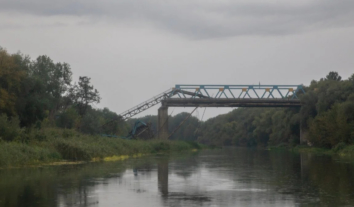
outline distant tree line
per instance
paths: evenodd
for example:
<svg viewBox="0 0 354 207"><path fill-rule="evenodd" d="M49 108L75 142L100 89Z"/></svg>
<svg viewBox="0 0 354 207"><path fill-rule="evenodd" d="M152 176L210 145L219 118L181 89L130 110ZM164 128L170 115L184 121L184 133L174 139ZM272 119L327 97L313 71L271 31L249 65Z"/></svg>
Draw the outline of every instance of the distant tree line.
<svg viewBox="0 0 354 207"><path fill-rule="evenodd" d="M41 128L43 124L52 127L58 127L78 130L85 133L98 133L117 134L127 132L126 126L117 114L106 108L102 109L96 109L92 107L92 103L99 103L101 98L99 93L90 82L91 78L84 76L79 78L78 83L72 83L72 72L69 64L65 63L56 63L50 58L44 55L32 60L31 58L20 53L10 54L4 49L0 47L0 115L2 120L6 120L18 123L20 127L28 129L33 128ZM105 125L104 124L113 119L118 120ZM0 128L0 137L1 135L1 126Z"/></svg>
<svg viewBox="0 0 354 207"><path fill-rule="evenodd" d="M316 146L330 148L340 144L354 144L354 74L348 80L342 80L341 76L336 72L331 72L324 78L322 78L318 81L312 81L309 87L305 87L306 94L298 94L303 105L301 108L238 108L226 114L220 115L203 122L192 116L171 138L195 141L210 145L223 146L221 145L252 146L264 146L284 144L293 145L299 144L300 138L300 127L302 127L303 135L308 139L309 143ZM188 113L183 113L169 117L169 131L172 132L188 115ZM151 122L156 132L157 116L147 116L139 119L141 119L147 122ZM129 122L135 122L134 118Z"/></svg>
<svg viewBox="0 0 354 207"><path fill-rule="evenodd" d="M308 139L309 143L316 146L330 148L340 144L354 144L354 74L348 80L342 80L341 76L336 72L331 72L324 78L322 78L318 81L313 80L309 86L305 88L306 93L299 96L303 105L301 108L238 108L229 113L210 119L203 123L198 137L198 141L208 144L218 145L261 146L285 144L299 144L300 136L300 124L302 128L303 135Z"/></svg>

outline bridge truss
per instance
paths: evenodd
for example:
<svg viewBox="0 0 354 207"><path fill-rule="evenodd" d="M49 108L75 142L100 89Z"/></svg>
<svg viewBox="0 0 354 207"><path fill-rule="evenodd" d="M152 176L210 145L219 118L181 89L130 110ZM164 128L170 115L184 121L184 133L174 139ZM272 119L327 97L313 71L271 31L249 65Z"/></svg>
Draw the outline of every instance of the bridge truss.
<svg viewBox="0 0 354 207"><path fill-rule="evenodd" d="M170 98L176 94L181 98L188 98L184 95L183 91L187 91L193 94L191 98L195 98L198 96L202 96L205 98L212 98L216 99L221 98L246 99L274 99L276 98L298 100L298 93L305 93L302 85L177 85L170 91L169 98ZM177 91L182 91L182 93L174 93Z"/></svg>
<svg viewBox="0 0 354 207"><path fill-rule="evenodd" d="M162 102L165 106L184 107L194 106L207 107L250 107L254 106L271 107L283 107L300 106L300 102L298 95L305 92L302 85L224 85L182 85L178 84L173 88L165 91L154 97L120 114L124 121Z"/></svg>

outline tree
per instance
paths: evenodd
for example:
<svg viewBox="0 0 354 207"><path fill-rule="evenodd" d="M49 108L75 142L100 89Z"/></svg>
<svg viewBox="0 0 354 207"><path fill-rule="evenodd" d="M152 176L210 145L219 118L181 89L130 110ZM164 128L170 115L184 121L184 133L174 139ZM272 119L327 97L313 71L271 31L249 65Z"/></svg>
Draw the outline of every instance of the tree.
<svg viewBox="0 0 354 207"><path fill-rule="evenodd" d="M275 112L272 110L266 110L266 111L262 113L258 116L256 116L252 124L256 127L254 131L253 130L253 135L256 139L258 145L259 144L265 146L267 145L269 138L269 136L272 132L272 114Z"/></svg>
<svg viewBox="0 0 354 207"><path fill-rule="evenodd" d="M5 113L9 116L16 115L16 103L19 93L21 87L21 82L25 76L25 72L16 64L16 55L12 55L8 54L6 50L0 48L0 113Z"/></svg>
<svg viewBox="0 0 354 207"><path fill-rule="evenodd" d="M97 110L102 118L102 123L100 123L101 128L101 132L105 133L106 134L121 134L123 130L120 127L120 125L122 125L124 121L121 116L117 115L116 113L111 111L107 108L102 109L104 110Z"/></svg>
<svg viewBox="0 0 354 207"><path fill-rule="evenodd" d="M69 108L63 112L59 114L59 116L56 120L56 124L58 127L71 129L72 128L77 127L77 124L79 120L79 116L75 108L70 107L72 108Z"/></svg>
<svg viewBox="0 0 354 207"><path fill-rule="evenodd" d="M87 112L82 118L80 127L80 131L87 134L95 134L100 133L100 122L98 113L97 113L93 110L87 110Z"/></svg>
<svg viewBox="0 0 354 207"><path fill-rule="evenodd" d="M54 63L48 56L42 55L44 56L39 56L36 60L32 62L30 69L30 77L39 85L42 90L41 95L41 99L47 104L46 109L49 110L49 118L52 119L54 118L54 114L64 105L63 101L65 94L68 90L69 86L71 85L72 75L71 69L69 64L65 63Z"/></svg>
<svg viewBox="0 0 354 207"><path fill-rule="evenodd" d="M326 77L326 80L328 80L341 81L341 76L339 76L338 72L331 71Z"/></svg>
<svg viewBox="0 0 354 207"><path fill-rule="evenodd" d="M80 115L84 116L88 108L91 103L99 103L101 99L99 93L90 83L91 78L85 76L81 77L80 75L79 79L79 83L74 85L70 90L70 95L73 101L77 108Z"/></svg>
<svg viewBox="0 0 354 207"><path fill-rule="evenodd" d="M19 54L15 54L14 57L17 67L21 69L25 74L23 79L21 81L20 88L16 105L16 110L21 121L21 126L29 126L38 121L40 121L47 117L52 121L56 112L62 108L63 104L63 99L65 96L71 83L71 75L72 75L70 67L67 63L54 63L48 56L40 56L32 62L29 57Z"/></svg>

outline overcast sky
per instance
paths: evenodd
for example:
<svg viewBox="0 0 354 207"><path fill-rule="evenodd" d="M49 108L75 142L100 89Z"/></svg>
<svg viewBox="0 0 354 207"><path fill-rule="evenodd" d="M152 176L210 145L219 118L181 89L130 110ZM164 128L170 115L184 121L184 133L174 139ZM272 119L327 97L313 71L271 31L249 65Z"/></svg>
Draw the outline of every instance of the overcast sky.
<svg viewBox="0 0 354 207"><path fill-rule="evenodd" d="M34 58L40 55L47 55L57 62L66 62L71 65L75 81L81 76L90 76L93 84L99 91L102 97L101 103L97 107L107 107L118 113L122 112L177 84L259 84L309 84L311 80L323 78L329 71L338 71L343 78L348 78L354 71L354 0L238 0L164 0L99 0L0 0L0 45L12 53L19 51ZM232 109L206 109L204 120ZM155 107L142 114L158 114ZM181 111L191 111L191 108L173 110L174 115ZM204 110L199 110L200 117Z"/></svg>

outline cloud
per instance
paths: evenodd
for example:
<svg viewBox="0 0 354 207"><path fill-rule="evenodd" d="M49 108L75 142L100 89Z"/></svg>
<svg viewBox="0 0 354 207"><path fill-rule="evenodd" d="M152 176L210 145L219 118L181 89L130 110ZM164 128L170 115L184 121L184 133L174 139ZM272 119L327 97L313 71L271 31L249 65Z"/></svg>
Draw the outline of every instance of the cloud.
<svg viewBox="0 0 354 207"><path fill-rule="evenodd" d="M77 1L67 0L54 0L50 1L42 0L32 0L8 1L0 0L0 12L7 12L24 13L41 16L72 16L87 17L91 19L104 19L110 21L137 21L143 23L151 23L157 27L165 30L192 38L211 38L226 37L244 35L285 35L338 27L352 27L354 23L354 0L349 0L334 1L332 0L318 0L298 1L282 0L284 1L268 0L229 1L225 0L216 1L184 0L176 1L138 0L103 0L99 1L93 0L81 0Z"/></svg>

